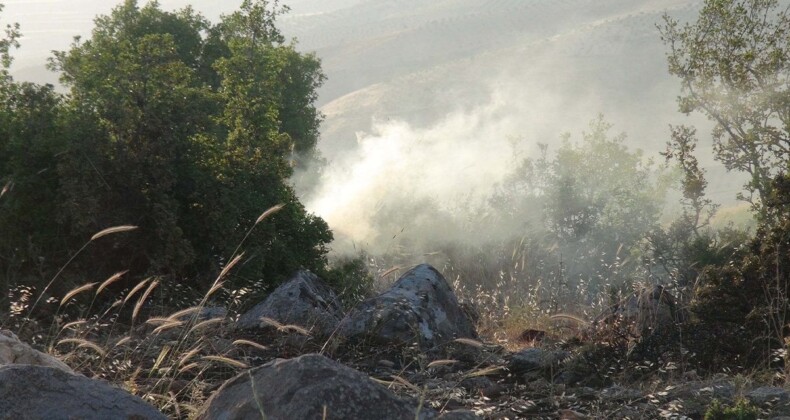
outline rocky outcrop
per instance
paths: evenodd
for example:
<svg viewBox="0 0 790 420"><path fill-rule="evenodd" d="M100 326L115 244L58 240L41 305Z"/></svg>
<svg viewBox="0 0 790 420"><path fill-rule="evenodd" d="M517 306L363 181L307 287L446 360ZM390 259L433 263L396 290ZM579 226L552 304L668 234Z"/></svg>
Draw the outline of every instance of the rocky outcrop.
<svg viewBox="0 0 790 420"><path fill-rule="evenodd" d="M343 319L338 330L339 335L347 340L375 345L402 345L417 344L421 350L431 350L456 338L477 338L474 325L460 306L455 295L444 277L434 268L429 265L424 264L415 267L408 271L388 290L377 297L364 301Z"/></svg>
<svg viewBox="0 0 790 420"><path fill-rule="evenodd" d="M570 356L568 352L560 350L551 350L539 348L528 348L512 355L507 368L514 373L523 375L526 380L533 380L542 377L546 377L550 378L557 373L560 367Z"/></svg>
<svg viewBox="0 0 790 420"><path fill-rule="evenodd" d="M5 365L16 364L42 366L55 368L69 373L73 373L72 369L62 362L54 357L36 350L19 340L15 334L6 330L0 330L0 365Z"/></svg>
<svg viewBox="0 0 790 420"><path fill-rule="evenodd" d="M311 354L288 360L279 359L241 374L225 383L209 400L198 418L204 420L222 420L256 418L265 418L269 420L288 419L397 419L434 418L436 413L428 409L418 410L417 406L405 402L384 387L376 383L364 374L318 354Z"/></svg>
<svg viewBox="0 0 790 420"><path fill-rule="evenodd" d="M674 296L662 286L657 285L650 288L646 288L636 291L621 301L611 307L594 321L593 325L598 328L604 328L608 325L616 324L623 328L628 330L633 337L643 337L658 332L664 332L674 329L676 325L684 320L684 314L679 310Z"/></svg>
<svg viewBox="0 0 790 420"><path fill-rule="evenodd" d="M158 419L166 420L166 416L147 404L143 400L124 391L113 387L103 382L68 373L56 368L40 366L10 365L0 367L0 419L133 419L137 420Z"/></svg>
<svg viewBox="0 0 790 420"><path fill-rule="evenodd" d="M267 324L262 323L261 319L268 318L282 324L293 325L306 329L313 335L324 337L330 336L337 326L343 315L343 310L335 293L322 281L314 274L308 271L300 271L290 280L279 287L262 302L251 309L241 316L236 326L240 329L268 328Z"/></svg>
<svg viewBox="0 0 790 420"><path fill-rule="evenodd" d="M761 405L781 403L787 403L790 399L790 393L783 388L768 386L753 389L745 395L753 404Z"/></svg>

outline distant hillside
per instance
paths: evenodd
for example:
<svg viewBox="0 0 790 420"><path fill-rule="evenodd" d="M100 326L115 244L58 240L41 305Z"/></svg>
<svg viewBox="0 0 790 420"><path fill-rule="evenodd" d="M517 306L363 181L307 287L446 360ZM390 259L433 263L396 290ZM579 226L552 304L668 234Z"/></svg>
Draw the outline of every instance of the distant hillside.
<svg viewBox="0 0 790 420"><path fill-rule="evenodd" d="M328 77L320 100L327 117L323 131L325 153L331 158L354 144L356 131L370 132L372 118L402 120L419 127L433 125L449 112L483 106L495 97L510 103L513 112L524 113L523 132L513 132L540 141L551 141L564 131L579 128L601 111L621 130L628 131L635 143L650 150L663 147L668 123L684 118L676 112L675 98L679 84L667 75L663 49L656 26L664 12L693 19L700 2L691 0L454 0L427 2L418 0L358 1L336 1L332 11L290 16L282 19L286 33L299 39L300 49L317 51Z"/></svg>

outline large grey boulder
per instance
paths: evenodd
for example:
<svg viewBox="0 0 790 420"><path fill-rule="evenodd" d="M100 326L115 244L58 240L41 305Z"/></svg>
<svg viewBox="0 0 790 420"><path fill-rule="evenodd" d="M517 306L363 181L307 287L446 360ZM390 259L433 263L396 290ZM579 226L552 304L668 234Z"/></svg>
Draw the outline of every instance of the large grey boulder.
<svg viewBox="0 0 790 420"><path fill-rule="evenodd" d="M237 323L237 328L243 329L266 328L261 319L269 318L282 324L299 326L310 331L314 335L326 337L331 335L335 330L343 315L343 310L335 293L322 281L314 274L308 271L300 271L290 280L279 287L263 301L242 315Z"/></svg>
<svg viewBox="0 0 790 420"><path fill-rule="evenodd" d="M455 295L444 277L431 265L423 264L415 267L404 274L389 290L378 296L361 303L344 318L339 327L338 334L345 339L351 341L363 341L369 344L394 345L416 343L423 350L431 350L456 338L478 338L474 325L460 306Z"/></svg>
<svg viewBox="0 0 790 420"><path fill-rule="evenodd" d="M779 387L766 386L754 389L747 393L746 397L755 404L759 405L763 405L771 403L785 403L790 401L790 393L783 388Z"/></svg>
<svg viewBox="0 0 790 420"><path fill-rule="evenodd" d="M279 359L243 373L223 384L207 402L197 419L206 420L257 419L277 420L282 419L384 419L414 419L418 413L420 418L435 418L435 412L425 409L417 413L417 406L405 402L381 385L376 383L364 374L318 354L310 354L287 360Z"/></svg>
<svg viewBox="0 0 790 420"><path fill-rule="evenodd" d="M68 373L56 368L40 366L18 365L0 366L0 418L5 419L25 420L94 419L98 420L113 419L145 420L150 419L168 419L164 415L138 397L100 381Z"/></svg>
<svg viewBox="0 0 790 420"><path fill-rule="evenodd" d="M34 349L25 343L21 342L15 334L6 330L0 330L0 365L5 365L16 364L52 367L69 373L73 373L72 369L58 359L54 357Z"/></svg>

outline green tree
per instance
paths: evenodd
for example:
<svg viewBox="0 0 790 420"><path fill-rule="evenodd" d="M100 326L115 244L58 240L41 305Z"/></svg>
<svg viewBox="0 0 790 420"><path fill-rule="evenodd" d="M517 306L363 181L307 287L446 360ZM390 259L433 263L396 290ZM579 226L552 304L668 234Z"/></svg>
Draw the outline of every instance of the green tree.
<svg viewBox="0 0 790 420"><path fill-rule="evenodd" d="M741 197L749 201L764 216L771 212L763 205L771 196L773 178L787 170L790 158L790 17L777 0L706 0L697 20L692 23L682 24L666 14L660 28L662 39L668 48L669 72L681 79L683 92L679 99L680 110L685 113L701 112L716 124L713 131L714 157L725 165L727 169L746 172L752 177L745 187L747 195Z"/></svg>
<svg viewBox="0 0 790 420"><path fill-rule="evenodd" d="M646 228L656 223L662 205L663 187L656 183L655 172L650 161L645 158L640 150L632 151L625 146L625 135L610 136L609 132L612 126L601 117L591 122L589 131L582 134L582 142L574 143L568 134L564 135L562 143L553 156L549 155L548 146L541 146L541 155L536 159L526 158L506 183L506 194L495 197L500 202L509 200L540 199L544 204L544 225L559 239L566 242L576 242L592 235L597 237L610 236L613 242L633 244L640 239Z"/></svg>
<svg viewBox="0 0 790 420"><path fill-rule="evenodd" d="M0 41L0 225L3 239L0 243L0 305L6 309L9 286L23 279L18 274L24 272L30 275L40 274L41 268L46 262L40 258L45 255L55 255L60 250L54 245L61 232L52 215L56 213L56 205L52 199L57 178L55 154L60 133L57 126L60 99L51 86L38 86L28 83L17 84L10 75L8 70L13 61L11 50L18 47L19 27L15 24L6 26L5 35Z"/></svg>
<svg viewBox="0 0 790 420"><path fill-rule="evenodd" d="M134 1L128 1L113 11L112 15L98 18L90 40L83 43L77 40L69 51L56 54L51 66L60 71L63 83L71 89L67 106L74 110L69 115L89 127L92 122L98 130L90 135L73 139L69 155L75 168L62 167L72 175L64 178L61 190L66 198L65 215L75 231L87 235L111 224L131 223L140 225L142 234L136 235L139 247L147 246L146 252L158 257L139 260L140 267L150 264L151 271L164 274L182 273L182 269L193 263L195 252L179 221L188 208L194 188L193 181L200 169L194 164L207 154L205 145L196 140L198 135L214 129L210 118L216 107L209 92L195 76L194 64L199 58L192 55L199 52L200 31L205 27L204 21L187 9L179 14L161 12L154 1L140 10ZM84 178L97 176L105 182L92 182ZM72 126L68 132L73 133L76 128Z"/></svg>
<svg viewBox="0 0 790 420"><path fill-rule="evenodd" d="M26 247L37 250L23 257L10 253L11 267L27 276L34 271L20 261L44 261L35 276L44 281L96 231L113 225L132 224L140 227L132 234L107 238L103 246L88 247L61 277L81 281L86 271L98 277L126 268L136 275L163 275L178 282L205 287L242 243L245 260L234 272L232 287L275 283L302 266L320 272L325 266L326 245L332 236L322 219L307 213L288 184L297 141L304 153L314 153L319 115L315 108L316 89L324 78L313 56L299 54L278 35L274 20L282 9L265 1L245 1L241 9L215 26L189 8L174 12L161 11L156 1L139 8L135 0L127 0L109 15L99 17L89 40L76 39L69 50L56 53L50 64L70 91L62 98L49 87L15 84L6 78L5 91L13 92L2 111L3 156L0 160L0 174L19 186L3 205L0 221L2 251ZM280 203L285 207L247 234L263 211ZM44 166L53 174L48 177L37 172ZM29 219L28 225L14 222Z"/></svg>

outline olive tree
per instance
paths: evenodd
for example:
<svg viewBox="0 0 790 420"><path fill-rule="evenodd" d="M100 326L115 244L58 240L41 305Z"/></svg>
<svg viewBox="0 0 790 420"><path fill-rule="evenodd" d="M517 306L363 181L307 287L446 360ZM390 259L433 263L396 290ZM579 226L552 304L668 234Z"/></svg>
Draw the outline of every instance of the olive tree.
<svg viewBox="0 0 790 420"><path fill-rule="evenodd" d="M680 110L685 113L700 112L716 124L712 134L715 158L723 163L727 169L749 173L750 179L740 197L747 200L765 217L769 212L763 205L771 196L773 178L787 170L790 163L790 20L787 7L782 7L778 0L706 0L696 22L684 24L666 14L659 28L662 39L668 49L669 72L681 80L682 94L679 98ZM693 136L679 136L686 143L693 141Z"/></svg>

